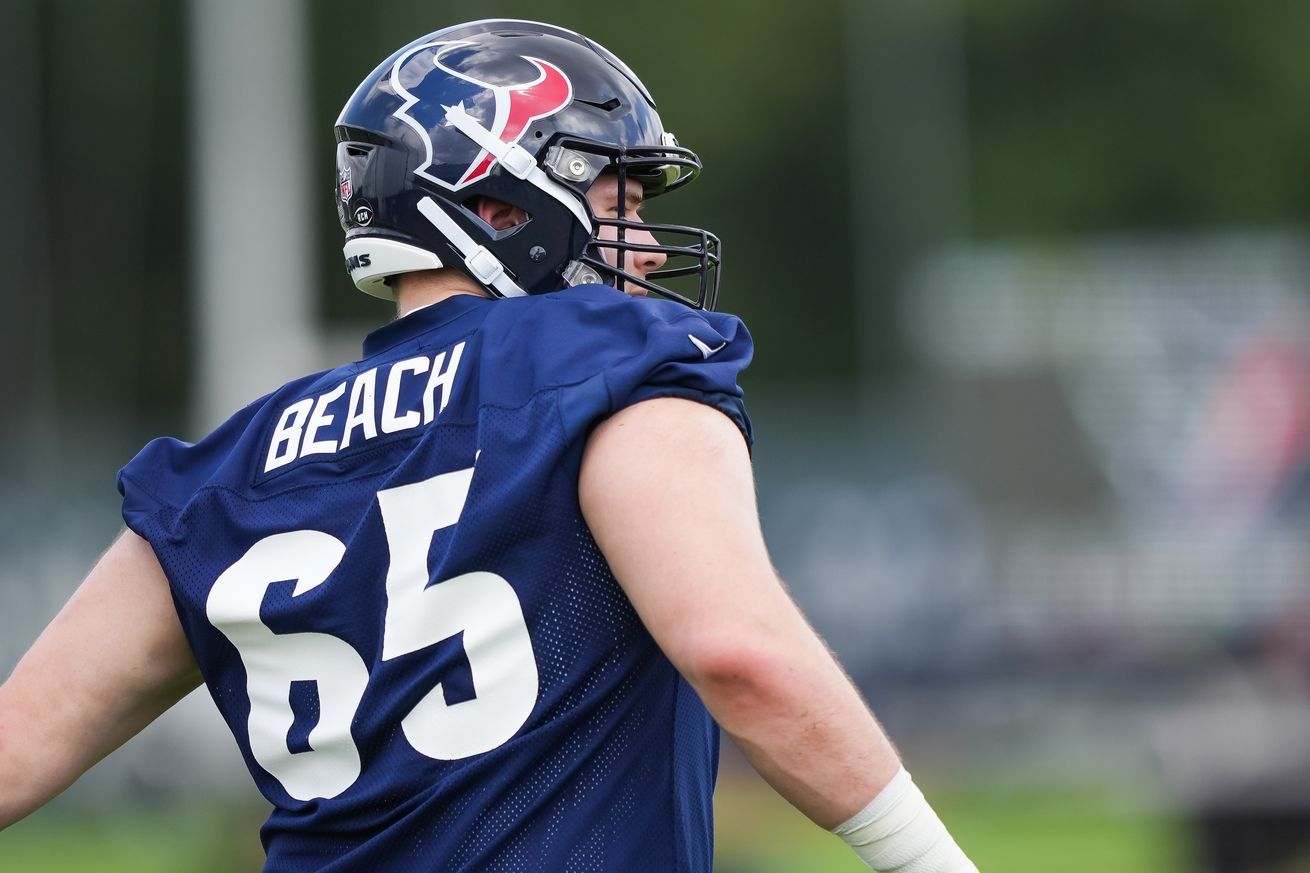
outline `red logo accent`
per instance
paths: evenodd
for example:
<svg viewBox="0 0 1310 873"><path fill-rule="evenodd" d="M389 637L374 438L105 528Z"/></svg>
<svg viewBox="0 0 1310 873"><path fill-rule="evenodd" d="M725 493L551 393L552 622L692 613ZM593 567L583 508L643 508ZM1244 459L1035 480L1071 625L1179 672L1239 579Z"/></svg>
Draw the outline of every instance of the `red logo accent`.
<svg viewBox="0 0 1310 873"><path fill-rule="evenodd" d="M491 129L491 133L506 144L516 143L533 121L553 115L567 106L572 98L571 82L559 68L548 62L536 58L526 57L542 74L531 82L513 86L496 86L491 89L495 92L497 121L504 121ZM486 175L494 164L495 156L484 152L455 187L461 187Z"/></svg>

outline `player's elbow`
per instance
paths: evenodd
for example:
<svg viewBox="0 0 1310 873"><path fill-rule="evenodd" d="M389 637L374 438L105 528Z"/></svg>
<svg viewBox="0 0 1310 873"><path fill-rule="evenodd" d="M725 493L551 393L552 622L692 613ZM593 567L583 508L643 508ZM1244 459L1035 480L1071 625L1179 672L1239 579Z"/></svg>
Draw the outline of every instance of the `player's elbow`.
<svg viewBox="0 0 1310 873"><path fill-rule="evenodd" d="M716 718L726 727L738 719L751 720L770 713L786 710L795 694L798 679L785 655L770 649L767 644L755 641L741 642L725 640L714 640L695 646L685 653L680 666L684 675Z"/></svg>
<svg viewBox="0 0 1310 873"><path fill-rule="evenodd" d="M21 706L16 705L8 687L0 685L0 831L26 817L65 787L65 783L59 781L58 774L51 772L48 752L51 742L49 735L41 731Z"/></svg>

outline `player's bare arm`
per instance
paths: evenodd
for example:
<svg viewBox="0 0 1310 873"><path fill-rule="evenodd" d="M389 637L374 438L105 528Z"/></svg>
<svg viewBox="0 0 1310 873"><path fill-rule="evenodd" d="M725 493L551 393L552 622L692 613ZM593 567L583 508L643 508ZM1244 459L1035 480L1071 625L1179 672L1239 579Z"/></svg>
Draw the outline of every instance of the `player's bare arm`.
<svg viewBox="0 0 1310 873"><path fill-rule="evenodd" d="M172 602L165 577L149 544L128 530L116 540L0 688L0 827L8 827L59 793L96 762L128 740L202 681Z"/></svg>
<svg viewBox="0 0 1310 873"><path fill-rule="evenodd" d="M832 830L852 821L904 771L896 751L838 664L788 596L769 560L759 524L749 454L739 431L727 417L701 403L662 397L627 408L600 425L587 444L579 486L583 512L608 562L651 634L761 775L782 795L819 825ZM967 870L973 868L959 855L915 870ZM944 830L929 839L950 841Z"/></svg>
<svg viewBox="0 0 1310 873"><path fill-rule="evenodd" d="M760 772L781 793L819 825L832 829L858 811L898 771L899 758L861 699L787 595L770 564L757 518L753 479L745 443L730 419L705 405L675 398L661 398L632 406L600 425L587 446L579 489L585 516L619 581L658 644L693 685L722 728L730 733Z"/></svg>

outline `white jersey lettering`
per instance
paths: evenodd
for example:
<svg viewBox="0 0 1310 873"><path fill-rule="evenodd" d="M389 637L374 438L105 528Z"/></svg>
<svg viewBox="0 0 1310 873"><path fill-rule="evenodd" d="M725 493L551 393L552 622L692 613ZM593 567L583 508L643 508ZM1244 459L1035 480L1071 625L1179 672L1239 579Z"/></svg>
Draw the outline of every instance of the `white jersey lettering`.
<svg viewBox="0 0 1310 873"><path fill-rule="evenodd" d="M383 404L381 428L384 433L394 433L414 427L421 423L421 418L416 411L408 411L401 415L397 409L403 373L408 372L420 375L430 369L431 361L428 357L417 357L401 361L393 365L388 377Z"/></svg>
<svg viewBox="0 0 1310 873"><path fill-rule="evenodd" d="M326 412L326 408L343 395L347 382L342 382L334 389L320 396L315 403L313 412L306 427L300 455L305 456L312 454L332 453L337 451L337 442L333 440L317 441L317 435L320 430L334 421L334 416Z"/></svg>
<svg viewBox="0 0 1310 873"><path fill-rule="evenodd" d="M351 391L340 449L346 449L350 444L352 431L356 428L361 428L365 440L374 439L378 433L375 416L376 368L362 372L352 383Z"/></svg>
<svg viewBox="0 0 1310 873"><path fill-rule="evenodd" d="M383 368L371 368L319 395L300 399L284 408L271 438L264 470L268 472L308 456L333 454L383 434L394 434L432 423L446 407L455 389L458 369L465 344L462 342L433 356L420 356L402 360ZM380 414L376 402L379 369L387 369ZM347 385L350 390L343 417L331 408L346 395ZM411 379L428 374L420 394Z"/></svg>
<svg viewBox="0 0 1310 873"><path fill-rule="evenodd" d="M313 402L313 398L304 398L288 407L283 413L275 430L270 445L265 470L268 471L292 462L298 456L304 423L310 412Z"/></svg>

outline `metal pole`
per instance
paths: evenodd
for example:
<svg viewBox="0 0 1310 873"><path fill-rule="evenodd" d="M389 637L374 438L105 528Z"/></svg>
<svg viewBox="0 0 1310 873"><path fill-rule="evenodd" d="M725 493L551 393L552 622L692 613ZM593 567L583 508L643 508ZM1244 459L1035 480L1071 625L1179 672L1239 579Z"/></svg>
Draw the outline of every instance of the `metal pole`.
<svg viewBox="0 0 1310 873"><path fill-rule="evenodd" d="M198 354L190 424L196 434L207 431L246 403L313 368L316 357L311 288L309 210L312 201L307 142L308 97L305 10L302 0L191 0L191 22L193 163L196 267L194 297Z"/></svg>

